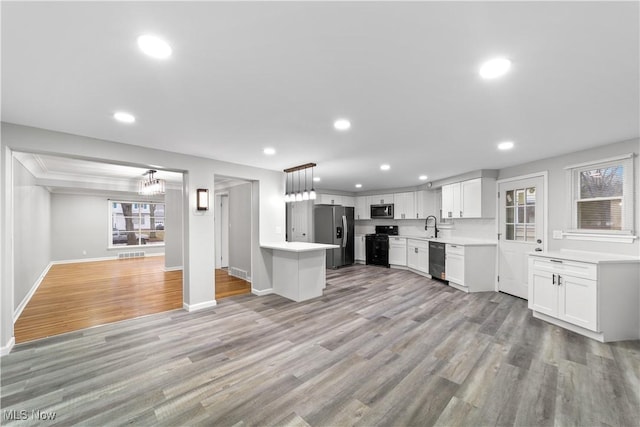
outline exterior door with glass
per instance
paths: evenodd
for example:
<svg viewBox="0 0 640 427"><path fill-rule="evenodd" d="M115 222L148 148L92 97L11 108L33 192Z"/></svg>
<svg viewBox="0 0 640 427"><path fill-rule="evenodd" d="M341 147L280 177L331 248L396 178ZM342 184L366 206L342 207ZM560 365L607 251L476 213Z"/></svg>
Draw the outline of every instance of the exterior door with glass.
<svg viewBox="0 0 640 427"><path fill-rule="evenodd" d="M499 197L498 290L528 300L528 288L527 261L529 252L543 250L544 246L544 179L543 175L526 178L498 181Z"/></svg>

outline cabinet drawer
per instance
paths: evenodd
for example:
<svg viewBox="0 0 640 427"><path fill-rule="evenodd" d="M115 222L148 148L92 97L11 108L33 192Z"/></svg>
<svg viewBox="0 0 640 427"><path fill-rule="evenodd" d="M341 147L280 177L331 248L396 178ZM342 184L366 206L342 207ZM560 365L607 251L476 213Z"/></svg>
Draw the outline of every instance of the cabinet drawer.
<svg viewBox="0 0 640 427"><path fill-rule="evenodd" d="M416 240L408 240L408 246L410 247L422 249L428 250L428 241Z"/></svg>
<svg viewBox="0 0 640 427"><path fill-rule="evenodd" d="M464 255L464 246L459 245L447 244L446 247L446 254L455 254Z"/></svg>
<svg viewBox="0 0 640 427"><path fill-rule="evenodd" d="M597 280L597 266L594 264L558 259L533 257L532 268L553 273L569 275L586 279Z"/></svg>

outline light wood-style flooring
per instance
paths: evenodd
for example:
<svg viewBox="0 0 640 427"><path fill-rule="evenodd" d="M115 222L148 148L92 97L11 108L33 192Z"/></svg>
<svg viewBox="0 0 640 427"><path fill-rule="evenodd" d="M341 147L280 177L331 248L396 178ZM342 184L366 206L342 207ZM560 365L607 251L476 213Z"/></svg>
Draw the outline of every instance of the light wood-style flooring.
<svg viewBox="0 0 640 427"><path fill-rule="evenodd" d="M53 265L38 289L14 325L15 342L20 343L73 331L175 309L183 308L182 271L164 272L164 257L146 257L129 259ZM245 281L228 275L227 270L216 270L216 299L243 294L251 292L251 284Z"/></svg>
<svg viewBox="0 0 640 427"><path fill-rule="evenodd" d="M18 345L2 359L1 394L2 410L38 410L54 414L61 425L109 425L330 426L637 426L640 412L640 340L603 344L533 318L523 300L499 293L466 294L407 271L360 265L328 272L324 296L299 304L275 295L230 297L220 301L218 306L196 312L172 311ZM38 421L32 418L7 425L38 425Z"/></svg>

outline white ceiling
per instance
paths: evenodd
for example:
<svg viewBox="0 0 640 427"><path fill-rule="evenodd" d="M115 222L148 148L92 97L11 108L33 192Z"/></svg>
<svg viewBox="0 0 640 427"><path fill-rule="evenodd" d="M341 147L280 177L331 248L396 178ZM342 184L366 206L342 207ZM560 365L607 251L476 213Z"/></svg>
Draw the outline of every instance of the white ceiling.
<svg viewBox="0 0 640 427"><path fill-rule="evenodd" d="M639 2L37 2L2 2L2 120L9 122L201 156L278 170L309 162L319 163L315 173L323 178L316 188L355 191L354 183L364 184L360 191L420 185L417 176L426 173L431 181L478 169L495 169L639 136L639 84ZM173 47L173 56L163 62L141 55L135 38L147 32L163 36ZM512 71L501 80L483 81L476 72L482 60L503 54L513 61ZM124 125L111 119L115 110L127 110L137 117L136 124ZM340 134L331 127L337 117L349 117L353 129ZM508 139L517 144L511 152L497 152L496 143ZM278 152L270 158L261 152L268 145ZM379 171L380 163L390 163L391 171Z"/></svg>

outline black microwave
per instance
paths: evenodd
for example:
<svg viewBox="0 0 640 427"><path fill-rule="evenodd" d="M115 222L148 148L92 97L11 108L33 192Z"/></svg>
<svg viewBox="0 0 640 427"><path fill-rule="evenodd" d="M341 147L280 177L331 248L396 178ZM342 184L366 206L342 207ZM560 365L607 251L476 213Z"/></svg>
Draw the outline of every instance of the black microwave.
<svg viewBox="0 0 640 427"><path fill-rule="evenodd" d="M379 204L375 205L370 205L370 217L373 219L383 218L390 219L394 218L394 204Z"/></svg>

